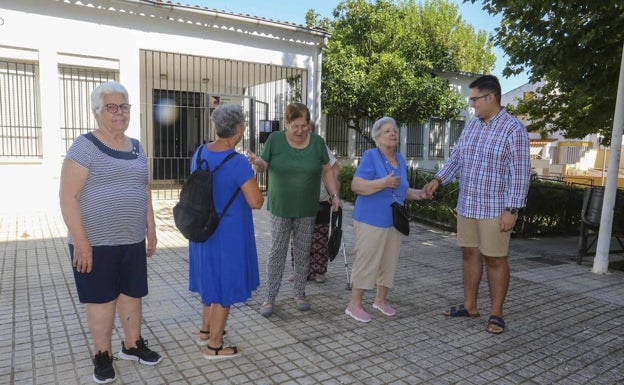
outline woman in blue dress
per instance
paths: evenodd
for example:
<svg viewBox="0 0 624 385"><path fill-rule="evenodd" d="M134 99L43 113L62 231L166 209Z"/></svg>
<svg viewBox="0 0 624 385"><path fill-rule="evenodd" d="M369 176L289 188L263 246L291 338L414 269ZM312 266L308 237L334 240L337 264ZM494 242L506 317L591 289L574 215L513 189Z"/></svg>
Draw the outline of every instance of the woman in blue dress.
<svg viewBox="0 0 624 385"><path fill-rule="evenodd" d="M232 196L236 193L234 200L222 217L214 234L204 242L189 242L189 290L199 294L203 305L202 314L202 323L196 343L207 348L202 352L205 359L231 358L240 355L240 349L235 346L223 346L223 335L231 304L247 301L259 284L259 270L253 223L252 209L260 209L264 201L252 169L244 155L237 154L223 163L213 176L213 197L216 210L220 215ZM245 123L245 117L241 106L236 104L224 104L215 109L212 113L217 139L199 148L191 162L191 173L196 167L196 158L199 154L202 160L206 160L211 170L221 163L234 149L243 136Z"/></svg>

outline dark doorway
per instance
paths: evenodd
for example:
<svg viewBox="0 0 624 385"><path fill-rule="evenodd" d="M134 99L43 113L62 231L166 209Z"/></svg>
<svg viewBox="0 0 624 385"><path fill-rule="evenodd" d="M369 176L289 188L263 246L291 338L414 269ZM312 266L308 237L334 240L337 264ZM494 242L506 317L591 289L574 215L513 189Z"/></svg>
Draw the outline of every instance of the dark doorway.
<svg viewBox="0 0 624 385"><path fill-rule="evenodd" d="M154 105L153 111L153 180L171 180L178 181L183 180L189 175L190 161L194 151L204 140L202 129L202 123L204 119L205 109L204 98L202 93L154 89L153 94Z"/></svg>

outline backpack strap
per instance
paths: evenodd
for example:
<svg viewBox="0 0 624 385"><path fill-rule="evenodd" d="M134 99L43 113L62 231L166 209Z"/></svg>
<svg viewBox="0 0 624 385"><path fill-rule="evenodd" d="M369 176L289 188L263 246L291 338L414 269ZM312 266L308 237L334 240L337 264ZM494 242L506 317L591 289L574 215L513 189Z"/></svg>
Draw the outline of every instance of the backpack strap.
<svg viewBox="0 0 624 385"><path fill-rule="evenodd" d="M237 187L237 188L233 194L230 198L228 202L224 208L221 214L220 218L222 218L225 214L235 198L240 191L240 188Z"/></svg>
<svg viewBox="0 0 624 385"><path fill-rule="evenodd" d="M236 151L233 151L233 152L227 155L220 164L216 166L214 170L212 171L213 173L217 171L222 165L233 157L238 154Z"/></svg>
<svg viewBox="0 0 624 385"><path fill-rule="evenodd" d="M202 169L202 163L205 163L206 165L206 170L209 171L209 165L207 161L208 160L203 160L201 157L202 151L203 153L204 144L201 144L197 150L196 161L196 169Z"/></svg>
<svg viewBox="0 0 624 385"><path fill-rule="evenodd" d="M196 161L196 169L202 169L202 164L206 163L206 167L205 169L206 171L210 171L208 162L206 159L202 159L201 156L202 153L205 145L201 144L197 150ZM216 166L214 170L212 171L213 173L217 171L221 166L222 165L233 157L238 154L235 150L233 152L227 155L220 164Z"/></svg>
<svg viewBox="0 0 624 385"><path fill-rule="evenodd" d="M240 190L238 186L235 191L230 198L226 205L222 211L221 215L219 218L221 219L225 214ZM226 162L238 154L236 151L231 152L233 153L228 154L220 164L216 166L212 173L214 173Z"/></svg>

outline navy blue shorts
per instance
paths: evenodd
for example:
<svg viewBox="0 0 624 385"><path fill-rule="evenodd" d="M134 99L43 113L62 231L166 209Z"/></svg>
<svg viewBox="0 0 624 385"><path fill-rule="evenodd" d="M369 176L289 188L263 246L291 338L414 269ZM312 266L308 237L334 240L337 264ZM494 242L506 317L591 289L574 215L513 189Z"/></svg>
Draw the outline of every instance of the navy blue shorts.
<svg viewBox="0 0 624 385"><path fill-rule="evenodd" d="M91 273L79 273L74 266L73 271L80 303L106 303L116 299L121 294L136 298L146 296L148 292L147 275L147 261L145 240L136 244L112 246L92 246L93 266ZM74 246L69 243L70 257L73 262Z"/></svg>

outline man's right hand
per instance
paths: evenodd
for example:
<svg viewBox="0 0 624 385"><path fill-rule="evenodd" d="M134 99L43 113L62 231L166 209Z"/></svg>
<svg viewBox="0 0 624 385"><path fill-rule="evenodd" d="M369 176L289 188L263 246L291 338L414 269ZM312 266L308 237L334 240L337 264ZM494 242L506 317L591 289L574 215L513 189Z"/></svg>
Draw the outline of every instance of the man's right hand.
<svg viewBox="0 0 624 385"><path fill-rule="evenodd" d="M423 188L423 190L425 193L428 199L432 199L435 192L439 186L440 184L439 180L435 179L432 179L431 181L426 184Z"/></svg>

